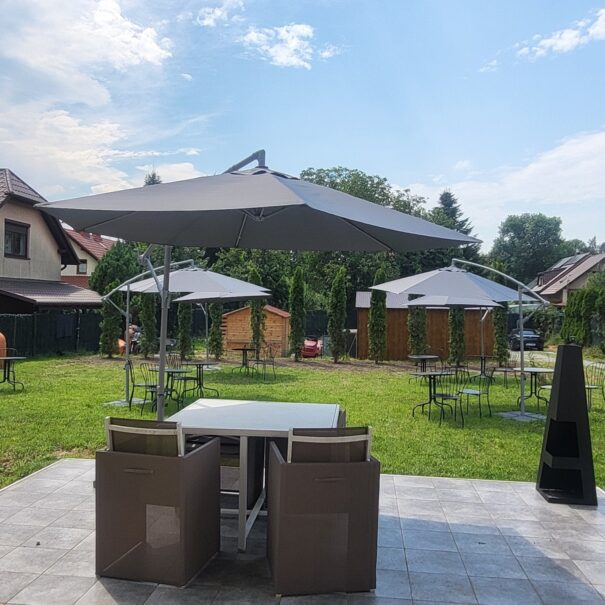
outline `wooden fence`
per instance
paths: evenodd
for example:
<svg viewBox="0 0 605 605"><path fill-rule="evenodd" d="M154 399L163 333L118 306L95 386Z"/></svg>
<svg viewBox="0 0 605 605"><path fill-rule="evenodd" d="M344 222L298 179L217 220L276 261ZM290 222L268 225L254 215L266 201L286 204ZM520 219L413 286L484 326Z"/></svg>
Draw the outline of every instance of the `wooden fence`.
<svg viewBox="0 0 605 605"><path fill-rule="evenodd" d="M408 343L407 309L387 309L387 360L406 360L409 354ZM427 352L435 354L445 359L449 355L448 338L448 311L443 309L428 309L427 314ZM465 340L466 356L480 355L480 319L482 312L477 310L465 310ZM368 358L368 315L369 309L361 308L357 310L357 358L364 359ZM492 355L494 343L492 316L490 312L484 322L484 333L485 355Z"/></svg>

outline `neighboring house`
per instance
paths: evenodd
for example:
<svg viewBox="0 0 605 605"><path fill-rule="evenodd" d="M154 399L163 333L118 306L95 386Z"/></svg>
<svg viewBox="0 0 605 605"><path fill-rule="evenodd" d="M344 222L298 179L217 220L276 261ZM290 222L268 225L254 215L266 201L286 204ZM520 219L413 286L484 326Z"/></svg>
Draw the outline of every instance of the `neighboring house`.
<svg viewBox="0 0 605 605"><path fill-rule="evenodd" d="M596 254L584 253L562 259L537 276L532 285L533 290L554 305L565 306L570 292L581 289L585 286L591 274L605 270L605 254Z"/></svg>
<svg viewBox="0 0 605 605"><path fill-rule="evenodd" d="M78 257L78 265L67 265L61 272L61 279L66 282L85 288L89 288L89 278L92 274L101 258L109 251L116 241L93 233L64 229L73 246Z"/></svg>
<svg viewBox="0 0 605 605"><path fill-rule="evenodd" d="M43 197L8 169L0 169L0 238L5 243L0 258L0 313L14 313L25 314L48 309L101 307L101 299L97 293L61 281L61 269L65 266L78 264L78 257L59 221L35 208L36 204L46 201Z"/></svg>

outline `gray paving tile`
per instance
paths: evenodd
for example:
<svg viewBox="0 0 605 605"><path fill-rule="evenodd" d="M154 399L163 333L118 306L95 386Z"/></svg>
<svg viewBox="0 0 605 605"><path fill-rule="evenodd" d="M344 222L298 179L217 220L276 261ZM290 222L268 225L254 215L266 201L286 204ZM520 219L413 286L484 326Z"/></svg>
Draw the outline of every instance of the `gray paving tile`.
<svg viewBox="0 0 605 605"><path fill-rule="evenodd" d="M37 526L11 525L4 523L0 523L0 545L19 546L41 529Z"/></svg>
<svg viewBox="0 0 605 605"><path fill-rule="evenodd" d="M47 526L65 513L65 511L63 510L26 507L6 520L6 523L12 525L23 525L43 527Z"/></svg>
<svg viewBox="0 0 605 605"><path fill-rule="evenodd" d="M145 602L145 605L210 605L214 600L218 593L218 587L200 586L194 586L186 588L180 588L169 586L161 586L156 588ZM242 603L254 602L244 600L243 599Z"/></svg>
<svg viewBox="0 0 605 605"><path fill-rule="evenodd" d="M574 560L575 565L577 566L588 580L590 582L595 585L605 585L605 566L602 561L580 560Z"/></svg>
<svg viewBox="0 0 605 605"><path fill-rule="evenodd" d="M407 572L388 570L377 570L375 596L395 598L409 599L411 596L409 580Z"/></svg>
<svg viewBox="0 0 605 605"><path fill-rule="evenodd" d="M408 498L398 498L397 503L399 514L400 516L404 516L409 512L415 512L423 514L434 513L442 513L443 509L440 502L437 500L423 500L421 501Z"/></svg>
<svg viewBox="0 0 605 605"><path fill-rule="evenodd" d="M44 496L44 494L38 493L33 493L21 491L12 491L4 490L0 492L0 507L26 507L39 500Z"/></svg>
<svg viewBox="0 0 605 605"><path fill-rule="evenodd" d="M401 486L406 487L406 486L427 487L434 487L434 483L432 478L428 477L418 476L407 476L397 475L393 477L393 483L395 487Z"/></svg>
<svg viewBox="0 0 605 605"><path fill-rule="evenodd" d="M504 492L517 491L515 488L516 483L512 483L503 481L489 480L484 480L474 479L470 481L474 488L478 491L493 491ZM532 484L532 489L536 489L535 488Z"/></svg>
<svg viewBox="0 0 605 605"><path fill-rule="evenodd" d="M600 525L605 526L605 511L598 509L594 509L592 510L583 510L577 511L578 516L579 516L586 522L592 525Z"/></svg>
<svg viewBox="0 0 605 605"><path fill-rule="evenodd" d="M34 475L7 487L5 492L18 492L41 493L50 493L64 486L69 481L65 479L38 478Z"/></svg>
<svg viewBox="0 0 605 605"><path fill-rule="evenodd" d="M403 533L404 548L409 549L434 550L441 551L449 551L456 552L457 548L451 534L443 532L429 531L419 531L405 530Z"/></svg>
<svg viewBox="0 0 605 605"><path fill-rule="evenodd" d="M441 513L441 518L437 515L433 515L409 517L402 517L400 520L400 525L402 530L425 531L450 532L449 526L444 516Z"/></svg>
<svg viewBox="0 0 605 605"><path fill-rule="evenodd" d="M56 527L46 527L39 531L26 541L24 542L24 546L34 547L39 546L46 548L54 548L66 550L72 549L79 544L92 533L90 530L84 529Z"/></svg>
<svg viewBox="0 0 605 605"><path fill-rule="evenodd" d="M469 576L480 577L505 578L514 579L526 579L526 575L516 559L513 555L509 555L491 554L487 555L480 553L462 553L462 559Z"/></svg>
<svg viewBox="0 0 605 605"><path fill-rule="evenodd" d="M93 532L72 549L74 552L83 551L88 551L95 550L96 546L96 532Z"/></svg>
<svg viewBox="0 0 605 605"><path fill-rule="evenodd" d="M76 603L76 605L143 605L157 586L155 584L151 584L106 578L100 578Z"/></svg>
<svg viewBox="0 0 605 605"><path fill-rule="evenodd" d="M602 605L604 601L598 592L592 586L581 583L533 581L535 589L545 603L549 605L553 605L586 604Z"/></svg>
<svg viewBox="0 0 605 605"><path fill-rule="evenodd" d="M72 480L67 483L55 491L54 493L60 494L64 493L68 493L87 496L93 496L94 494L93 481L84 481L80 479L76 480Z"/></svg>
<svg viewBox="0 0 605 605"><path fill-rule="evenodd" d="M490 509L481 503L463 502L449 501L443 501L441 504L446 515L455 515L459 517L466 516L470 519L483 518L491 519Z"/></svg>
<svg viewBox="0 0 605 605"><path fill-rule="evenodd" d="M446 489L438 488L437 490L438 499L442 501L455 502L461 502L483 504L478 492L473 489Z"/></svg>
<svg viewBox="0 0 605 605"><path fill-rule="evenodd" d="M540 538L513 536L504 536L512 552L517 556L541 557L545 557L557 559L570 559L569 555L563 549L556 540L545 538Z"/></svg>
<svg viewBox="0 0 605 605"><path fill-rule="evenodd" d="M59 466L54 466L48 467L36 474L36 478L60 479L71 480L81 476L83 474L82 469L75 467L61 465Z"/></svg>
<svg viewBox="0 0 605 605"><path fill-rule="evenodd" d="M5 545L1 545L0 543L0 558L4 556L6 554L11 551L15 548L15 546Z"/></svg>
<svg viewBox="0 0 605 605"><path fill-rule="evenodd" d="M468 489L472 484L468 479L448 478L437 477L433 479L433 483L436 488L443 489Z"/></svg>
<svg viewBox="0 0 605 605"><path fill-rule="evenodd" d="M400 525L400 519L398 515L389 514L385 513L380 513L378 523L380 527L386 529L386 530L391 529L397 529Z"/></svg>
<svg viewBox="0 0 605 605"><path fill-rule="evenodd" d="M471 579L478 601L480 605L542 605L542 601L532 585L528 580L524 579L492 578L482 577L472 577Z"/></svg>
<svg viewBox="0 0 605 605"><path fill-rule="evenodd" d="M558 542L560 546L572 559L605 561L605 542L597 542L580 540L562 540Z"/></svg>
<svg viewBox="0 0 605 605"><path fill-rule="evenodd" d="M424 601L428 600L440 603L445 601L453 603L472 604L477 603L471 583L467 577L451 574L442 574L418 573L414 572L409 574L413 601Z"/></svg>
<svg viewBox="0 0 605 605"><path fill-rule="evenodd" d="M511 551L504 537L499 535L485 534L455 533L453 535L457 546L460 552L467 552L487 554L511 554Z"/></svg>
<svg viewBox="0 0 605 605"><path fill-rule="evenodd" d="M347 595L343 594L327 594L325 595L308 595L283 597L280 602L283 605L348 605L349 601ZM375 601L364 598L367 605L371 605Z"/></svg>
<svg viewBox="0 0 605 605"><path fill-rule="evenodd" d="M500 531L493 519L489 518L475 517L471 517L464 515L447 514L446 516L452 533L490 534L499 535Z"/></svg>
<svg viewBox="0 0 605 605"><path fill-rule="evenodd" d="M95 581L93 578L83 578L50 576L42 575L33 581L10 600L10 604L29 605L73 605L84 593L88 591Z"/></svg>
<svg viewBox="0 0 605 605"><path fill-rule="evenodd" d="M63 550L39 548L17 547L0 559L0 571L8 571L28 573L42 573L68 551Z"/></svg>
<svg viewBox="0 0 605 605"><path fill-rule="evenodd" d="M23 506L0 506L0 522L4 521L8 518L21 511Z"/></svg>
<svg viewBox="0 0 605 605"><path fill-rule="evenodd" d="M530 537L539 537L550 538L552 537L550 532L543 524L538 521L510 519L503 519L495 521L498 528L503 535Z"/></svg>
<svg viewBox="0 0 605 605"><path fill-rule="evenodd" d="M70 551L44 572L45 574L63 576L88 577L95 577L95 553L91 551L89 552L76 552Z"/></svg>
<svg viewBox="0 0 605 605"><path fill-rule="evenodd" d="M403 548L403 542L401 529L397 528L389 528L379 527L378 534L378 546L392 548Z"/></svg>
<svg viewBox="0 0 605 605"><path fill-rule="evenodd" d="M384 597L379 597L372 593L367 595L365 594L351 594L347 595L347 605L413 605L412 601L408 599L404 599Z"/></svg>
<svg viewBox="0 0 605 605"><path fill-rule="evenodd" d="M431 487L407 486L396 486L395 489L396 498L418 500L438 500L438 491Z"/></svg>
<svg viewBox="0 0 605 605"><path fill-rule="evenodd" d="M482 502L486 504L492 504L500 506L503 505L515 505L521 507L527 507L527 504L520 495L514 492L505 492L483 491L478 492L478 493Z"/></svg>
<svg viewBox="0 0 605 605"><path fill-rule="evenodd" d="M379 547L377 554L377 569L399 570L406 571L406 564L405 555L403 549L393 548L387 548Z"/></svg>
<svg viewBox="0 0 605 605"><path fill-rule="evenodd" d="M571 559L552 559L544 557L527 557L519 556L518 560L530 580L539 580L561 582L587 582L587 578Z"/></svg>
<svg viewBox="0 0 605 605"><path fill-rule="evenodd" d="M407 549L405 552L409 572L452 574L466 576L467 573L460 555L458 552L444 551Z"/></svg>
<svg viewBox="0 0 605 605"><path fill-rule="evenodd" d="M534 521L538 520L536 516L532 512L531 508L524 504L525 505L519 506L495 505L490 505L489 512L492 517L497 520L504 520L509 519L521 521L523 520Z"/></svg>
<svg viewBox="0 0 605 605"><path fill-rule="evenodd" d="M86 498L86 496L66 493L59 494L55 493L52 493L43 497L31 504L32 507L39 508L44 508L70 510L74 509L78 505L82 503Z"/></svg>
<svg viewBox="0 0 605 605"><path fill-rule="evenodd" d="M5 603L24 588L37 577L37 574L0 571L0 603Z"/></svg>
<svg viewBox="0 0 605 605"><path fill-rule="evenodd" d="M53 522L51 526L70 528L76 528L94 530L95 528L95 515L93 511L79 510L70 510Z"/></svg>

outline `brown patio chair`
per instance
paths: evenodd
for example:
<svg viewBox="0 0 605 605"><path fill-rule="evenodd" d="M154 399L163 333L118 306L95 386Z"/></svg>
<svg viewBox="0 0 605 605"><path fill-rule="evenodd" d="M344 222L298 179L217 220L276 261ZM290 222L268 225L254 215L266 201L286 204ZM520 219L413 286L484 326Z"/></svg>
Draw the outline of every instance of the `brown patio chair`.
<svg viewBox="0 0 605 605"><path fill-rule="evenodd" d="M315 429L293 429L288 440L288 455L284 458L276 443L270 443L268 493L268 556L277 595L288 595L367 591L375 588L377 547L379 483L380 463L370 456L371 429L364 427L358 428Z"/></svg>
<svg viewBox="0 0 605 605"><path fill-rule="evenodd" d="M154 582L182 586L190 582L220 549L219 470L219 440L214 439L187 452L179 423L144 420L108 418L106 424L108 449L96 452L96 575L138 581Z"/></svg>

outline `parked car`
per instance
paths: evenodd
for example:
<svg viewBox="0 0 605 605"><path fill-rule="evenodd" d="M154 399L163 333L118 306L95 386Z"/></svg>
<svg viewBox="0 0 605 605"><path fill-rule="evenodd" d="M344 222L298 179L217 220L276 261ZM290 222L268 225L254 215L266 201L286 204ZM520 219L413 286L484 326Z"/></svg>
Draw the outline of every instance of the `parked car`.
<svg viewBox="0 0 605 605"><path fill-rule="evenodd" d="M535 350L542 351L544 348L544 338L538 331L525 328L523 331L523 337L524 349L529 350ZM519 329L514 329L509 336L509 345L511 350L516 351L520 350L520 338Z"/></svg>
<svg viewBox="0 0 605 605"><path fill-rule="evenodd" d="M322 341L320 337L313 336L309 336L305 338L304 343L302 349L302 357L307 358L313 358L322 355Z"/></svg>

